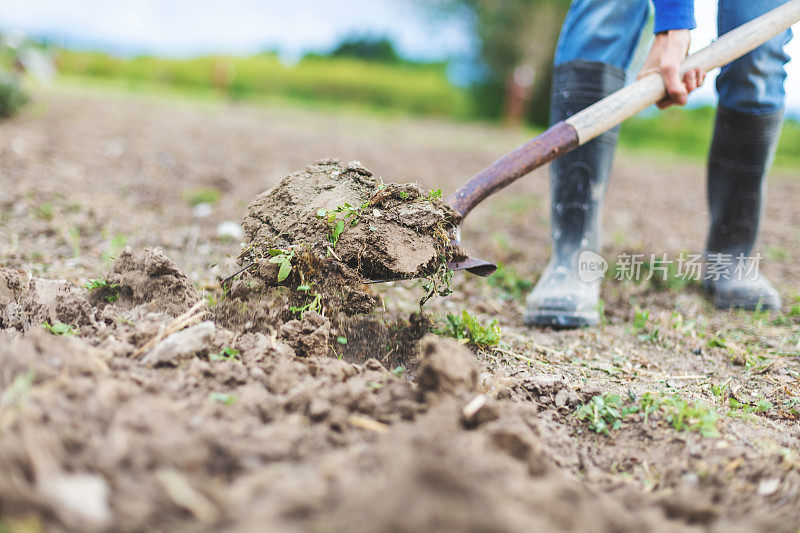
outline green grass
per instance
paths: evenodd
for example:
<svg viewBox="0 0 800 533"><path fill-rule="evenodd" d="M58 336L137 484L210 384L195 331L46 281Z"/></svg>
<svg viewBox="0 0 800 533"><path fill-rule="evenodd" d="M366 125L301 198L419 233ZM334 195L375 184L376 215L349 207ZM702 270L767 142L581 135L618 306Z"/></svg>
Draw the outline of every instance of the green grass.
<svg viewBox="0 0 800 533"><path fill-rule="evenodd" d="M58 70L65 74L104 79L124 80L132 85L151 82L188 89L197 88L213 89L235 99L256 95L287 96L298 100L345 102L380 108L389 108L416 114L461 117L470 113L470 105L466 91L449 84L443 65L383 64L348 58L307 58L294 65L285 65L275 54L260 54L248 57L204 56L191 59L173 59L142 56L129 59L124 59L97 52L62 50L57 57Z"/></svg>
<svg viewBox="0 0 800 533"><path fill-rule="evenodd" d="M715 113L714 107L687 108L671 108L662 112L648 112L632 118L622 126L620 136L620 145L639 151L677 154L694 158L705 158L710 145ZM787 119L784 125L774 165L781 167L800 167L800 151L796 150L800 142L800 121L793 119Z"/></svg>
<svg viewBox="0 0 800 533"><path fill-rule="evenodd" d="M364 110L381 113L437 116L455 119L480 119L486 115L480 112L481 104L468 89L453 86L449 81L443 64L419 64L407 63L385 64L350 58L308 57L293 65L283 64L275 54L267 53L247 57L205 56L188 59L161 58L145 56L124 59L98 52L60 50L56 60L62 79L70 83L92 80L101 87L132 90L149 93L165 92L179 97L210 98L299 104L304 107L346 109L350 111ZM662 112L649 110L630 119L622 127L619 144L624 148L654 156L679 156L695 160L705 159L710 143L715 111L711 106L692 108L672 108ZM800 120L788 119L785 123L775 162L776 167L800 167ZM531 135L538 133L539 129L529 128Z"/></svg>

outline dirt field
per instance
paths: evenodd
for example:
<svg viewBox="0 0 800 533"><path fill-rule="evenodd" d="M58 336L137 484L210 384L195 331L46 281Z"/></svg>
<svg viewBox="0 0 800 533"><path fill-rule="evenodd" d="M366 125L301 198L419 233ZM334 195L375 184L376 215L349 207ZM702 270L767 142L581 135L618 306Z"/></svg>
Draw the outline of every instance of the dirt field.
<svg viewBox="0 0 800 533"><path fill-rule="evenodd" d="M462 239L472 254L504 263L504 275L487 280L457 273L451 297L432 299L418 317L422 281L370 286L379 303L371 316L345 320L308 313L300 321L288 315L280 292L256 302L249 286L223 293L218 281L234 272L241 239L235 233L253 199L291 172L322 158L358 160L388 181L412 181L449 192L489 162L525 140L523 133L482 126L368 117L274 107L252 108L76 92L40 94L23 115L0 125L0 490L0 531L74 530L473 531L797 531L800 527L800 266L800 181L790 170L772 172L761 238L762 268L781 290L785 308L780 314L721 312L709 306L697 284L607 281L603 290L605 318L600 328L576 331L529 330L521 324L523 293L542 271L549 255L547 174L541 170L481 205L466 221ZM701 251L707 222L702 164L621 153L613 176L604 216L605 258L622 253L669 254ZM446 314L465 310L487 323L497 318L503 341L483 349L427 332L446 328ZM110 283L91 291L82 287L92 278ZM600 419L615 429L598 434Z"/></svg>

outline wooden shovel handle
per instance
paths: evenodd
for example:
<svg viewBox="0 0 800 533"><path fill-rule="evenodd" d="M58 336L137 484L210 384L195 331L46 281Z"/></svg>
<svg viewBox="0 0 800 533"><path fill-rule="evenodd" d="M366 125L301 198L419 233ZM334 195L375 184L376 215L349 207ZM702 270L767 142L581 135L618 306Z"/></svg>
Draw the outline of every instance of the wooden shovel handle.
<svg viewBox="0 0 800 533"><path fill-rule="evenodd" d="M666 94L663 80L659 73L653 73L616 92L570 117L566 121L560 122L483 170L447 199L448 203L464 217L485 198L553 159L593 139L662 99ZM698 67L707 72L724 65L746 54L788 28L800 19L800 0L790 0L763 15L725 34L709 45L688 57L681 66L681 73Z"/></svg>

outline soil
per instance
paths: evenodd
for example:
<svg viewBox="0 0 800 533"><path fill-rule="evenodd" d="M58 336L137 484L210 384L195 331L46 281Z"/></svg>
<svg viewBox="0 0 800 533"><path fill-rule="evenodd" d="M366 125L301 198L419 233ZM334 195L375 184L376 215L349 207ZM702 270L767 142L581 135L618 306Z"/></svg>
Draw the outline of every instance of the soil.
<svg viewBox="0 0 800 533"><path fill-rule="evenodd" d="M447 232L455 228L460 219L457 213L440 199L428 198L417 184L384 184L358 162L354 161L343 166L337 159L320 161L285 177L277 186L259 195L249 207L243 225L248 251L255 248L256 256L266 256L265 250L304 245L346 264L367 280L408 278L435 272L448 243Z"/></svg>
<svg viewBox="0 0 800 533"><path fill-rule="evenodd" d="M265 287L283 285L292 289L288 298L295 307L301 307L319 295L320 299L315 310L332 315L341 312L350 316L369 312L375 301L362 286L364 281L399 280L427 276L446 288L448 283L443 278L447 262L466 257L460 247L451 244L449 236L460 220L459 215L441 200L441 190L426 193L415 183L385 184L356 160L344 165L336 159L325 159L283 178L276 186L261 194L251 203L242 225L246 240L235 279L258 278L262 283L250 296L258 298ZM281 271L281 258L285 258L287 270Z"/></svg>
<svg viewBox="0 0 800 533"><path fill-rule="evenodd" d="M538 172L478 208L465 223L463 238L474 253L504 262L505 278L454 277L452 296L432 299L419 315L420 281L358 287L362 306L293 312L290 288L270 285L267 275L244 277L223 290L219 283L239 268L242 243L219 228L245 218L244 247L267 235L252 215L273 200L260 192L290 175L321 179L340 169L347 180L379 179L330 161L289 173L327 154L359 160L396 181L452 191L467 176L523 140L523 132L460 124L391 120L289 109L151 101L118 94L42 93L25 113L0 129L0 530L243 530L510 531L796 531L800 525L800 428L798 424L800 320L794 312L800 244L796 204L800 180L779 170L772 174L763 230L764 270L784 295L785 309L777 315L717 311L694 284L679 287L609 280L604 284L605 320L598 328L577 331L527 330L520 319L524 289L543 270L548 254L546 174ZM622 252L671 254L703 246L702 166L698 161L661 161L623 153L618 161L606 208L607 258ZM701 402L718 415L715 436L677 429L661 415L630 414L610 435L594 433L574 413L596 395L616 394L630 402L648 393ZM467 309L485 323L497 318L504 342L482 349L434 333L446 325L445 315ZM332 263L357 272L365 257L346 240L370 230L365 220L343 232ZM219 200L199 209L186 199L199 187L219 190ZM326 242L328 228L323 220L309 242ZM731 405L756 405L765 400L771 408L745 410ZM88 291L83 284L100 278L108 283ZM300 203L313 218L321 207ZM380 263L399 271L398 257ZM297 244L296 232L278 246Z"/></svg>

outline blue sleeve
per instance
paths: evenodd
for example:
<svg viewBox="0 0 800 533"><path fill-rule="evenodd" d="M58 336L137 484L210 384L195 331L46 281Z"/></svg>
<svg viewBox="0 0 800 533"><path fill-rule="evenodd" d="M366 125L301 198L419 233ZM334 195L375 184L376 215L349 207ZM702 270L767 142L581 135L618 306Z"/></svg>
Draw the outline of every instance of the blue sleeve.
<svg viewBox="0 0 800 533"><path fill-rule="evenodd" d="M692 29L696 27L694 15L694 0L653 0L655 8L655 18L654 33L678 29Z"/></svg>

